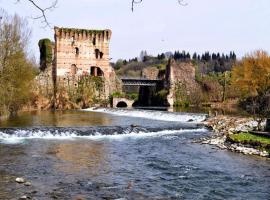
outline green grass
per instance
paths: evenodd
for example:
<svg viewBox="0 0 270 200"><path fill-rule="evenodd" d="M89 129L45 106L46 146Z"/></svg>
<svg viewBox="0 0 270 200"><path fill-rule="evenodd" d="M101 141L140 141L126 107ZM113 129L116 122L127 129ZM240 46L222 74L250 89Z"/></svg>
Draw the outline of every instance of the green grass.
<svg viewBox="0 0 270 200"><path fill-rule="evenodd" d="M262 136L255 135L250 133L238 133L240 134L236 134L230 135L228 137L229 141L244 144L248 144L252 146L257 149L264 150L270 152L270 138Z"/></svg>
<svg viewBox="0 0 270 200"><path fill-rule="evenodd" d="M250 133L241 133L237 134L234 134L229 136L232 140L240 142L248 141L252 141L259 142L263 144L270 144L270 138L262 136L258 136Z"/></svg>

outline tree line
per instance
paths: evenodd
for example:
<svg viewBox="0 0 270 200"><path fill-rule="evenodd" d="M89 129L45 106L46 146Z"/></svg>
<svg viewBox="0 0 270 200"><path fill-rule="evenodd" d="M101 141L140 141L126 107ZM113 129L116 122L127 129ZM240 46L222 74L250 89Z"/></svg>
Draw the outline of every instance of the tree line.
<svg viewBox="0 0 270 200"><path fill-rule="evenodd" d="M146 51L141 51L140 55L137 57L129 59L120 59L115 63L111 64L118 70L121 68L131 68L128 66L137 66L139 65L144 66L160 64L165 64L168 59L172 58L179 62L192 62L198 67L199 73L204 74L208 74L212 72L223 72L231 70L233 65L237 61L237 57L234 51L232 51L228 54L220 53L219 52L215 53L206 52L201 54L196 53L190 54L189 52L183 51L168 52L159 54L156 56L149 55Z"/></svg>

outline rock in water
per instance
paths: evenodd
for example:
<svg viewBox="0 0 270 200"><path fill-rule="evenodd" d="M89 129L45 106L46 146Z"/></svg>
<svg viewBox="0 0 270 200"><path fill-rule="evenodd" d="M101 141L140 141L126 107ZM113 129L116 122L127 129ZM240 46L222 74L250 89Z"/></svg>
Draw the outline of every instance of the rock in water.
<svg viewBox="0 0 270 200"><path fill-rule="evenodd" d="M33 185L29 182L27 182L23 185L28 186L30 186Z"/></svg>
<svg viewBox="0 0 270 200"><path fill-rule="evenodd" d="M21 200L27 200L31 199L31 198L25 195L23 196L22 196L18 199Z"/></svg>
<svg viewBox="0 0 270 200"><path fill-rule="evenodd" d="M23 178L19 178L19 177L15 179L16 182L21 184L25 182L25 181Z"/></svg>

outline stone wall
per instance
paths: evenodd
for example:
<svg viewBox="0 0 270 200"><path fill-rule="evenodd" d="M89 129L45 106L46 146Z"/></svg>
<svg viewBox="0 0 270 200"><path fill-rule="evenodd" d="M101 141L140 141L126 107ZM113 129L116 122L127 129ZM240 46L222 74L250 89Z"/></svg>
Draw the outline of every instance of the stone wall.
<svg viewBox="0 0 270 200"><path fill-rule="evenodd" d="M142 76L145 78L150 79L158 79L159 71L156 67L146 67L148 68L144 68L142 72Z"/></svg>
<svg viewBox="0 0 270 200"><path fill-rule="evenodd" d="M110 58L109 53L109 47L111 35L112 34L110 30L89 30L83 29L65 28L61 28L55 27L55 45L54 56L55 58L54 69L56 76L65 79L65 77L89 75L94 76L99 76L104 77L105 81L105 97L109 96L109 95L115 86L112 87L111 80L115 79L115 75L114 71L109 62Z"/></svg>
<svg viewBox="0 0 270 200"><path fill-rule="evenodd" d="M172 106L174 105L175 101L175 91L177 84L184 84L185 86L186 92L188 95L192 93L197 87L198 89L198 85L195 80L195 69L194 65L190 62L177 62L173 59L170 59L168 64L166 68L166 87L169 91L168 99L168 103Z"/></svg>

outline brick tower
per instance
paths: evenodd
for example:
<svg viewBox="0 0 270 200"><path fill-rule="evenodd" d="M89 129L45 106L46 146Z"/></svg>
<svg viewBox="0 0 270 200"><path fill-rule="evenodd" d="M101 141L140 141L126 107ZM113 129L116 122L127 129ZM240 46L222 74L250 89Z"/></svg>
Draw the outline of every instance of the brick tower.
<svg viewBox="0 0 270 200"><path fill-rule="evenodd" d="M109 47L111 35L112 34L110 30L92 30L82 29L68 28L64 28L54 27L55 35L55 48L54 53L55 59L53 73L57 80L61 79L65 79L65 77L87 75L103 77L105 82L105 94L107 97L110 93L110 80L115 74L113 69L110 65L109 60L110 60L109 53Z"/></svg>

